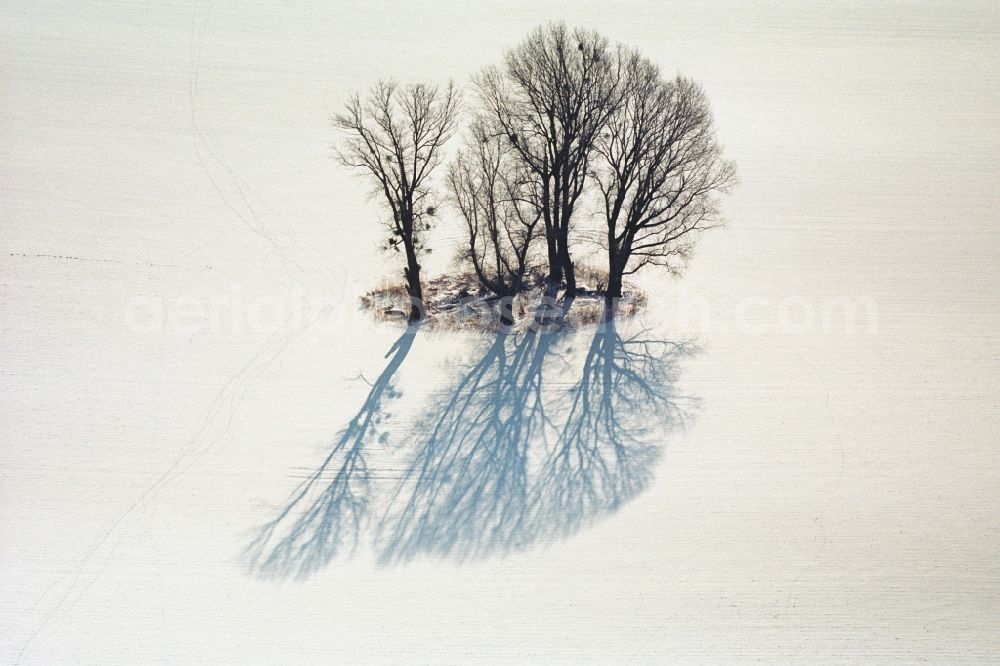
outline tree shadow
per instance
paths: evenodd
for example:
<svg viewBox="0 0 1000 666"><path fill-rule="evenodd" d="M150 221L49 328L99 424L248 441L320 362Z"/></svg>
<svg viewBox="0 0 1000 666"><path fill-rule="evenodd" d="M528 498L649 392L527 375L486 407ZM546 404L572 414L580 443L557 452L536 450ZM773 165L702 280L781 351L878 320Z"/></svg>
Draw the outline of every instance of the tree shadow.
<svg viewBox="0 0 1000 666"><path fill-rule="evenodd" d="M615 511L644 490L651 481L665 441L670 432L686 426L697 406L697 398L678 394L676 387L681 361L698 351L693 344L652 339L645 330L626 336L620 335L613 318L599 327L585 355L579 377L564 396L565 413L553 445L540 465L526 511L529 517L532 539L563 538Z"/></svg>
<svg viewBox="0 0 1000 666"><path fill-rule="evenodd" d="M426 422L426 434L417 441L414 453L380 523L378 545L382 564L407 559L418 553L459 556L480 555L504 548L519 537L529 490L529 453L536 436L543 437L549 421L544 398L543 369L558 334L530 332L518 335L498 333L480 360L441 398Z"/></svg>
<svg viewBox="0 0 1000 666"><path fill-rule="evenodd" d="M666 433L685 423L694 406L695 400L677 395L675 389L679 361L695 351L691 345L654 340L641 334L623 337L612 320L599 326L580 363L573 333L533 333L498 335L482 357L438 403L427 422L426 434L419 438L403 478L382 517L376 542L381 564L391 564L423 556L466 560L507 553L564 537L613 512L649 485Z"/></svg>
<svg viewBox="0 0 1000 666"><path fill-rule="evenodd" d="M416 329L411 327L392 345L386 356L390 361L372 385L363 406L340 433L322 464L302 482L276 517L261 527L244 553L251 572L259 575L280 577L293 576L304 578L321 568L337 555L351 550L357 545L362 530L370 518L372 497L369 470L366 457L366 446L373 440L383 416L385 403L399 395L393 385L393 378L412 347Z"/></svg>
<svg viewBox="0 0 1000 666"><path fill-rule="evenodd" d="M434 396L401 452L402 474L385 492L375 492L367 457L378 435L386 404L398 394L392 382L412 345L415 333L412 329L399 338L386 355L389 360L358 413L339 434L322 464L303 481L277 515L257 531L245 554L251 573L264 576L304 578L316 572L337 556L351 552L372 528L371 539L380 565L389 565L426 557L466 560L496 556L563 539L616 511L648 486L669 431L684 425L696 407L696 399L678 394L676 387L680 361L697 351L691 344L660 341L643 332L623 336L613 320L603 323L589 340L587 333L562 330L496 334L448 389Z"/></svg>

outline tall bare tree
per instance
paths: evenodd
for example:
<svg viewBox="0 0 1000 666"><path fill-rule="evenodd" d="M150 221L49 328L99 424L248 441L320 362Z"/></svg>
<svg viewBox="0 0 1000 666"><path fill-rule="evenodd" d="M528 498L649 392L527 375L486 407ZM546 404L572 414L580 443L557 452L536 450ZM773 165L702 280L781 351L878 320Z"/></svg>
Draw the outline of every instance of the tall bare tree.
<svg viewBox="0 0 1000 666"><path fill-rule="evenodd" d="M344 111L334 116L333 125L348 134L337 149L337 156L344 165L360 169L374 182L373 194L381 197L390 212L388 249L402 251L407 259L404 273L411 302L409 318L411 322L421 319L423 314L419 259L424 250L423 233L430 228L430 220L435 211L428 178L440 162L443 146L455 132L459 115L460 95L451 82L444 88L423 84L399 85L392 81L380 81L363 101L357 94L350 98Z"/></svg>
<svg viewBox="0 0 1000 666"><path fill-rule="evenodd" d="M521 290L529 262L529 254L541 214L538 183L534 174L518 159L513 147L482 122L476 122L466 144L449 167L447 180L452 200L466 224L468 231L468 243L464 255L473 268L480 283L499 296L501 321L506 326L513 325L512 299Z"/></svg>
<svg viewBox="0 0 1000 666"><path fill-rule="evenodd" d="M475 81L484 111L491 115L496 127L515 149L522 162L537 176L540 184L541 207L546 235L550 280L556 283L566 279L566 297L571 300L576 289L574 268L570 253L569 240L572 217L584 188L595 139L616 105L617 91L616 61L605 39L595 32L569 29L562 23L553 23L534 30L523 42L505 54L503 65L486 69Z"/></svg>
<svg viewBox="0 0 1000 666"><path fill-rule="evenodd" d="M735 184L735 165L723 159L707 97L697 83L680 76L670 81L663 81L656 66L633 51L622 51L620 64L622 98L597 142L596 179L602 196L607 227L606 242L609 265L608 300L622 297L622 278L650 264L663 266L671 272L678 272L684 267L701 232L722 224L717 195Z"/></svg>

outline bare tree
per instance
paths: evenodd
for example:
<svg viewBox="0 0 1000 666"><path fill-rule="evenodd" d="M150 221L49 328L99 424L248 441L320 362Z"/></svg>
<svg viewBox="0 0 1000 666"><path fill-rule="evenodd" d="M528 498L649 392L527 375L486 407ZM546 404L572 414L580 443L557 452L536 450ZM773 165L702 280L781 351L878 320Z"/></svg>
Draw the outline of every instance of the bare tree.
<svg viewBox="0 0 1000 666"><path fill-rule="evenodd" d="M419 259L424 250L423 233L430 228L430 220L435 210L427 180L441 160L442 147L455 131L459 114L460 95L451 82L444 89L424 84L414 84L403 87L391 81L380 81L363 101L357 94L347 102L345 112L334 115L333 124L348 134L337 150L338 159L346 166L362 169L373 181L375 196L380 194L391 215L388 249L404 252L406 259L405 275L411 303L409 318L411 322L421 319L423 314Z"/></svg>
<svg viewBox="0 0 1000 666"><path fill-rule="evenodd" d="M451 197L467 226L469 236L464 255L473 268L480 283L500 297L501 322L507 326L513 325L512 299L521 290L529 261L529 253L541 213L537 183L533 173L519 161L513 147L482 122L477 122L473 127L466 145L449 167L447 180Z"/></svg>
<svg viewBox="0 0 1000 666"><path fill-rule="evenodd" d="M364 404L338 436L321 465L302 481L288 501L272 520L262 526L245 551L251 570L261 575L280 577L294 576L305 578L322 568L335 556L353 549L370 518L373 491L371 471L367 462L368 449L380 439L380 431L388 411L386 406L401 394L394 386L396 374L411 348L416 332L409 328L392 346L386 356L390 361L372 385Z"/></svg>
<svg viewBox="0 0 1000 666"><path fill-rule="evenodd" d="M659 265L674 273L683 269L701 232L722 223L716 195L735 184L735 165L722 158L707 97L697 83L680 76L668 82L663 81L656 66L633 51L622 51L620 68L623 97L595 146L599 156L596 179L602 196L607 227L606 241L609 265L608 301L621 297L623 276L632 274L649 264Z"/></svg>
<svg viewBox="0 0 1000 666"><path fill-rule="evenodd" d="M572 299L576 289L574 269L570 253L569 238L572 216L584 188L594 141L616 104L617 92L615 64L606 39L595 32L568 29L564 23L553 23L536 29L516 47L506 53L502 67L488 68L475 79L482 105L504 137L515 149L522 162L538 177L547 246L550 280L559 284L565 275L567 299Z"/></svg>

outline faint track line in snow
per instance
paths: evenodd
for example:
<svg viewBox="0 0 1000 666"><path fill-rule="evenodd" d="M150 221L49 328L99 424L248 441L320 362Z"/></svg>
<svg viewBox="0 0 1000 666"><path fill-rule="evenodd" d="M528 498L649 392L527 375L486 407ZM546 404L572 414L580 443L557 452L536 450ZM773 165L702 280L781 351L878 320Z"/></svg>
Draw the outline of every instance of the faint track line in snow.
<svg viewBox="0 0 1000 666"><path fill-rule="evenodd" d="M34 613L59 586L65 587L51 607L35 622L19 651L16 663L21 663L28 656L31 645L50 623L69 612L108 566L118 545L141 514L164 487L183 474L206 453L224 444L238 414L239 406L254 383L299 339L343 299L343 287L335 298L316 308L308 299L308 289L301 290L305 306L289 314L285 321L231 379L224 384L212 402L201 424L179 455L116 517L74 568L55 581L33 605L28 614ZM190 51L189 88L192 126L198 159L213 187L229 210L252 232L265 239L280 258L284 279L271 275L282 286L291 291L296 285L314 284L325 297L334 295L332 277L324 267L311 261L307 267L292 255L299 248L293 229L261 220L254 206L271 208L250 193L250 189L223 158L214 129L202 127L199 74L204 41L211 15L210 3L199 28L200 11L196 8L192 20L192 38ZM53 258L126 264L130 262L57 255L39 255ZM288 328L304 311L309 312L301 326ZM228 197L222 184L225 179L232 192ZM341 286L346 286L347 272L342 270ZM323 279L315 285L317 276Z"/></svg>
<svg viewBox="0 0 1000 666"><path fill-rule="evenodd" d="M208 265L196 266L185 266L177 264L167 264L151 262L142 262L100 258L82 257L70 255L64 255L37 253L28 253L10 252L9 257L32 258L39 258L67 260L86 262L109 263L124 265L130 265L152 267L174 268L185 270L213 270L213 266Z"/></svg>
<svg viewBox="0 0 1000 666"><path fill-rule="evenodd" d="M201 424L184 449L142 493L118 515L72 571L66 573L52 585L32 607L32 612L43 604L47 596L58 586L69 579L63 594L33 627L20 651L17 663L22 663L31 644L50 622L69 611L100 576L109 564L117 547L141 511L148 507L157 494L172 481L182 475L200 458L226 441L226 436L234 424L240 404L252 386L281 356L291 346L333 308L329 307L318 311L314 310L315 316L297 329L276 331L233 377L218 392ZM289 314L286 323L295 319L300 311ZM95 561L93 573L85 572ZM208 432L214 429L219 431L215 434Z"/></svg>
<svg viewBox="0 0 1000 666"><path fill-rule="evenodd" d="M820 561L822 549L829 539L822 521L832 508L835 494L842 487L846 469L846 449L843 439L837 426L830 405L830 390L823 376L818 370L806 357L801 345L796 343L794 347L800 359L818 379L824 391L824 407L833 436L840 449L840 464L835 487L829 491L824 503L813 519L818 533L814 541L818 544L810 559L813 565ZM804 574L800 573L789 582L781 609L770 614L775 618L780 617L792 607L793 588L803 580ZM738 295L724 292L693 283L693 290L710 291L728 298L750 298L746 293ZM714 315L735 326L732 318L721 312L713 303L709 302L709 307ZM778 596L769 604L772 608L782 604L780 591Z"/></svg>
<svg viewBox="0 0 1000 666"><path fill-rule="evenodd" d="M822 520L829 512L833 504L833 496L842 487L846 466L846 450L839 430L836 426L830 406L830 393L828 385L820 372L805 356L800 347L798 353L803 362L808 366L817 377L825 392L825 408L831 429L840 449L840 467L835 488L828 493L824 504L813 520L820 533L815 540L819 545L812 557L812 564L816 565L820 561L821 551L829 539L827 532L823 525ZM789 610L792 604L793 587L801 581L804 574L800 573L790 583L784 607L780 612L774 613L772 617L778 617Z"/></svg>
<svg viewBox="0 0 1000 666"><path fill-rule="evenodd" d="M212 3L209 3L199 30L197 10L194 15L189 65L189 94L191 113L191 122L197 158L208 179L224 204L246 228L269 243L280 259L283 278L271 276L283 286L291 290L298 283L313 283L318 275L325 283L321 293L330 293L331 277L323 266L312 262L307 266L289 254L298 241L292 225L282 223L281 216L251 190L250 186L236 172L225 158L216 130L203 110L201 91L201 67L205 38L211 18ZM258 208L269 210L279 223L264 219Z"/></svg>

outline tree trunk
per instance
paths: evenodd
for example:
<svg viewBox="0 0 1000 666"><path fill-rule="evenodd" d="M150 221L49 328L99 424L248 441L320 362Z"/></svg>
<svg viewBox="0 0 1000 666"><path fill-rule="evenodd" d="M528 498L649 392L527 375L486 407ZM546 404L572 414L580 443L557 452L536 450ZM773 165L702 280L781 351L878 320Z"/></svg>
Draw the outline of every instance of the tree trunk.
<svg viewBox="0 0 1000 666"><path fill-rule="evenodd" d="M564 274L566 283L564 299L568 306L576 296L575 268L569 252L568 241L568 235L564 227L561 231L559 247L559 261Z"/></svg>
<svg viewBox="0 0 1000 666"><path fill-rule="evenodd" d="M542 203L543 209L544 227L546 238L549 270L547 280L552 284L561 284L563 277L563 270L558 251L558 234L559 230L556 222L553 218L553 210L551 206L552 187L548 176L544 176L543 180Z"/></svg>
<svg viewBox="0 0 1000 666"><path fill-rule="evenodd" d="M549 269L548 280L553 283L558 284L562 282L563 276L563 265L559 255L558 246L557 232L547 220L545 228Z"/></svg>
<svg viewBox="0 0 1000 666"><path fill-rule="evenodd" d="M614 236L613 229L610 229L608 236L608 280L605 293L606 311L609 315L613 317L615 308L613 307L622 296L622 287L624 266L621 260Z"/></svg>
<svg viewBox="0 0 1000 666"><path fill-rule="evenodd" d="M622 296L622 284L623 280L621 271L617 268L612 268L609 274L606 295L609 299L611 298L620 299Z"/></svg>
<svg viewBox="0 0 1000 666"><path fill-rule="evenodd" d="M513 296L502 296L498 302L498 306L500 317L501 328L506 332L516 324L513 312Z"/></svg>
<svg viewBox="0 0 1000 666"><path fill-rule="evenodd" d="M618 305L621 299L622 293L622 272L613 259L610 263L608 279L605 296L604 322L607 323L613 322L617 312Z"/></svg>
<svg viewBox="0 0 1000 666"><path fill-rule="evenodd" d="M407 288L410 299L410 312L408 318L408 323L413 323L423 319L425 311L423 303L421 282L420 281L420 266L417 260L416 253L411 240L405 238L404 243L406 252L407 266L404 271L407 282Z"/></svg>
<svg viewBox="0 0 1000 666"><path fill-rule="evenodd" d="M613 266L609 273L605 297L605 321L609 321L613 320L617 311L617 308L622 296L622 273L620 269Z"/></svg>

